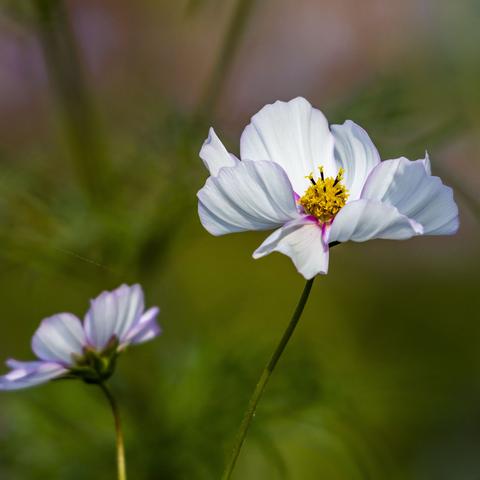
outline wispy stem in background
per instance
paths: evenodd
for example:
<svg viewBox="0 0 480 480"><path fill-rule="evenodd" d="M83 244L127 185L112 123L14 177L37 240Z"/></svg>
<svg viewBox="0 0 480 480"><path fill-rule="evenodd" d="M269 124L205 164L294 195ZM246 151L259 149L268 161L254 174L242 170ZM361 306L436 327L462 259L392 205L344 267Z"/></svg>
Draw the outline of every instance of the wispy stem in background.
<svg viewBox="0 0 480 480"><path fill-rule="evenodd" d="M219 55L208 82L204 94L201 98L196 110L186 123L177 141L175 154L181 161L175 170L176 180L172 183L173 193L166 196L173 198L178 190L178 178L191 178L190 170L202 164L197 157L201 144L208 130L204 127L204 120L210 122L210 118L220 95L231 66L235 58L240 42L257 0L237 0L236 4L226 31ZM195 205L195 196L177 195L176 208L172 208L170 217L165 217L165 209L163 203L159 202L159 210L154 213L149 223L143 244L139 248L139 262L145 273L154 266L158 269L158 261L166 257L173 239L182 225L182 221L188 217L177 212L190 211Z"/></svg>
<svg viewBox="0 0 480 480"><path fill-rule="evenodd" d="M315 277L307 281L299 301L292 317L279 343L273 353L267 365L264 369L257 384L249 403L242 422L240 426L230 458L222 476L222 480L229 480L232 474L239 455L252 420L255 414L257 406L261 398L265 388L296 327L305 307L314 281Z"/></svg>
<svg viewBox="0 0 480 480"><path fill-rule="evenodd" d="M75 163L77 173L83 186L90 198L97 199L105 194L105 170L107 166L105 147L86 82L83 67L70 20L64 4L63 0L32 0L35 8L37 28L54 94L57 100L64 124L72 158Z"/></svg>
<svg viewBox="0 0 480 480"><path fill-rule="evenodd" d="M247 25L256 2L256 0L237 0L232 16L225 35L218 59L212 72L203 96L198 108L197 114L201 117L207 117L212 113L221 94L224 85Z"/></svg>

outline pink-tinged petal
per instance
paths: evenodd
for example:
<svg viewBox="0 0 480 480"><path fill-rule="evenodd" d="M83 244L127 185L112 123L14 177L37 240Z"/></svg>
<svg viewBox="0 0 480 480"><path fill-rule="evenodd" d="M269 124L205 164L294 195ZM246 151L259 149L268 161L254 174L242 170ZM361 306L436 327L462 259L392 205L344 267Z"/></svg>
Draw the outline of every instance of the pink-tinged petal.
<svg viewBox="0 0 480 480"><path fill-rule="evenodd" d="M240 231L273 229L299 216L292 188L287 176L281 167L275 163L266 161L241 161L234 167L222 168L217 177L210 177L203 188L197 194L199 201L199 214L202 225L213 235L221 235Z"/></svg>
<svg viewBox="0 0 480 480"><path fill-rule="evenodd" d="M387 204L372 200L362 199L349 203L341 209L334 219L329 232L328 242L332 242L336 241L341 242L345 242L350 240L358 242L374 239L393 239L398 240L410 238L423 233L423 229L420 224L400 213L396 207Z"/></svg>
<svg viewBox="0 0 480 480"><path fill-rule="evenodd" d="M157 317L160 311L158 307L152 307L143 314L137 323L128 333L125 339L125 343L122 347L128 344L136 344L143 343L156 337L161 333L161 328L157 322Z"/></svg>
<svg viewBox="0 0 480 480"><path fill-rule="evenodd" d="M60 313L43 320L32 338L32 349L39 358L45 361L58 362L63 365L68 366L72 364L72 354L80 355L86 342L85 335L80 320L75 316L69 313Z"/></svg>
<svg viewBox="0 0 480 480"><path fill-rule="evenodd" d="M299 195L303 195L309 185L309 181L304 177L312 173L318 173L318 167L323 165L327 176L336 174L333 153L334 140L325 117L322 112L312 107L308 101L303 98L299 97L287 102L278 101L271 105L267 105L251 118L251 122L245 129L241 136L240 147L242 160L270 160L280 165L286 172L294 189Z"/></svg>
<svg viewBox="0 0 480 480"><path fill-rule="evenodd" d="M233 155L228 152L216 134L213 128L209 128L209 135L202 145L199 155L212 176L216 176L221 168L226 167L233 167L240 161Z"/></svg>
<svg viewBox="0 0 480 480"><path fill-rule="evenodd" d="M115 294L117 302L117 318L114 325L113 334L116 335L120 342L122 342L129 332L140 320L145 307L144 300L144 294L140 285L136 284L131 287L124 285L116 289L113 293Z"/></svg>
<svg viewBox="0 0 480 480"><path fill-rule="evenodd" d="M115 335L121 343L128 332L139 320L144 310L144 299L143 292L140 285L127 286L123 285L113 291L107 291L102 293L98 297L91 301L91 307L86 315L84 324L87 337L89 344L99 350L105 347L111 338Z"/></svg>
<svg viewBox="0 0 480 480"><path fill-rule="evenodd" d="M69 371L60 364L53 362L36 361L32 362L22 362L11 359L7 361L7 365L12 369L9 373L0 377L0 390L16 390L35 386L47 382L52 379L60 377Z"/></svg>
<svg viewBox="0 0 480 480"><path fill-rule="evenodd" d="M362 192L362 198L376 200L395 206L400 212L422 225L424 234L439 235L448 235L456 233L459 225L458 208L454 200L452 189L441 182L440 178L430 175L428 155L424 160L413 161L403 158L385 161L378 165L372 172L366 182Z"/></svg>
<svg viewBox="0 0 480 480"><path fill-rule="evenodd" d="M267 255L275 251L282 253L290 257L299 273L303 275L306 279L310 279L319 274L324 274L328 273L329 253L328 245L324 241L321 227L316 221L312 221L311 217L304 217L304 218L290 222L286 224L272 233L253 254L253 258L257 259Z"/></svg>
<svg viewBox="0 0 480 480"><path fill-rule="evenodd" d="M342 125L332 125L331 129L335 139L335 148L334 152L338 169L342 167L345 171L344 178L344 182L349 192L348 202L359 199L364 184L368 176L375 166L379 164L381 160L378 151L368 135L360 126L349 120Z"/></svg>
<svg viewBox="0 0 480 480"><path fill-rule="evenodd" d="M113 334L117 319L117 300L114 292L104 292L91 301L91 306L85 317L84 324L85 331L89 344L97 349L101 350L108 342L111 338Z"/></svg>

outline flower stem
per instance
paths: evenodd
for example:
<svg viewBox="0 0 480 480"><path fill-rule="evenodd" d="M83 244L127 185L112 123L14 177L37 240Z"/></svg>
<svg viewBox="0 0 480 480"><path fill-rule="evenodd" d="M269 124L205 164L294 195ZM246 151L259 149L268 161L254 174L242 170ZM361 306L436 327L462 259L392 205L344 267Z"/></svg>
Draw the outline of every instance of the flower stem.
<svg viewBox="0 0 480 480"><path fill-rule="evenodd" d="M118 405L113 395L110 390L105 383L99 383L98 385L105 395L109 403L112 410L113 415L115 424L116 438L117 458L117 462L118 480L127 480L126 470L125 455L124 440L119 410Z"/></svg>
<svg viewBox="0 0 480 480"><path fill-rule="evenodd" d="M277 364L296 327L301 316L307 301L313 284L314 278L307 281L299 301L291 319L280 341L263 371L257 384L249 403L242 422L239 429L231 455L223 474L222 480L229 480L232 474L241 449L258 404L271 375Z"/></svg>

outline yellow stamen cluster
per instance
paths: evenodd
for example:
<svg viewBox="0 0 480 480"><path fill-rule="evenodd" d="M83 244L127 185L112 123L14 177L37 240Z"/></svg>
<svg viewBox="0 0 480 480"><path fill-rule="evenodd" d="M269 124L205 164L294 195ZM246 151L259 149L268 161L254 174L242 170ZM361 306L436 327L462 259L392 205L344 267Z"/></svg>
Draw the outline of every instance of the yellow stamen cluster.
<svg viewBox="0 0 480 480"><path fill-rule="evenodd" d="M327 223L333 218L346 203L349 194L347 189L341 182L343 178L344 171L342 167L335 178L331 177L324 178L323 167L319 167L320 174L320 178L315 180L312 173L307 177L312 184L305 192L303 196L297 202L304 208L305 212L316 217L322 223Z"/></svg>

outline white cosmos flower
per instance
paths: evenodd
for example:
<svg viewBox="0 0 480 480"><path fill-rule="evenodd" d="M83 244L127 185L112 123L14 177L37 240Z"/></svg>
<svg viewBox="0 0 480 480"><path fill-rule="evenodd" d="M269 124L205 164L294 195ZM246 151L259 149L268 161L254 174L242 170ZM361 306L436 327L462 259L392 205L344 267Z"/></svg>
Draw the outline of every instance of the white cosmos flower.
<svg viewBox="0 0 480 480"><path fill-rule="evenodd" d="M348 119L343 125L329 125L324 115L302 97L286 102L278 101L261 109L243 131L240 141L240 160L228 152L212 128L199 153L211 175L198 193L200 221L213 236L250 230L275 230L252 255L256 259L277 251L289 256L300 273L308 279L328 271L329 243L350 241L361 242L375 238L400 240L419 235L453 235L459 227L458 209L453 197L452 189L442 184L439 178L431 175L429 158L411 161L403 157L391 160L381 161L379 153L366 132L359 126Z"/></svg>
<svg viewBox="0 0 480 480"><path fill-rule="evenodd" d="M11 370L8 374L0 377L0 390L14 390L34 386L58 377L69 376L78 377L90 383L96 383L107 379L113 372L117 355L130 344L139 344L154 338L161 332L156 320L159 311L158 307L153 307L145 311L143 290L139 284L131 286L123 285L111 292L105 291L92 301L83 323L75 315L68 313L59 313L43 320L32 338L32 349L39 360L26 362L9 359L7 363Z"/></svg>

